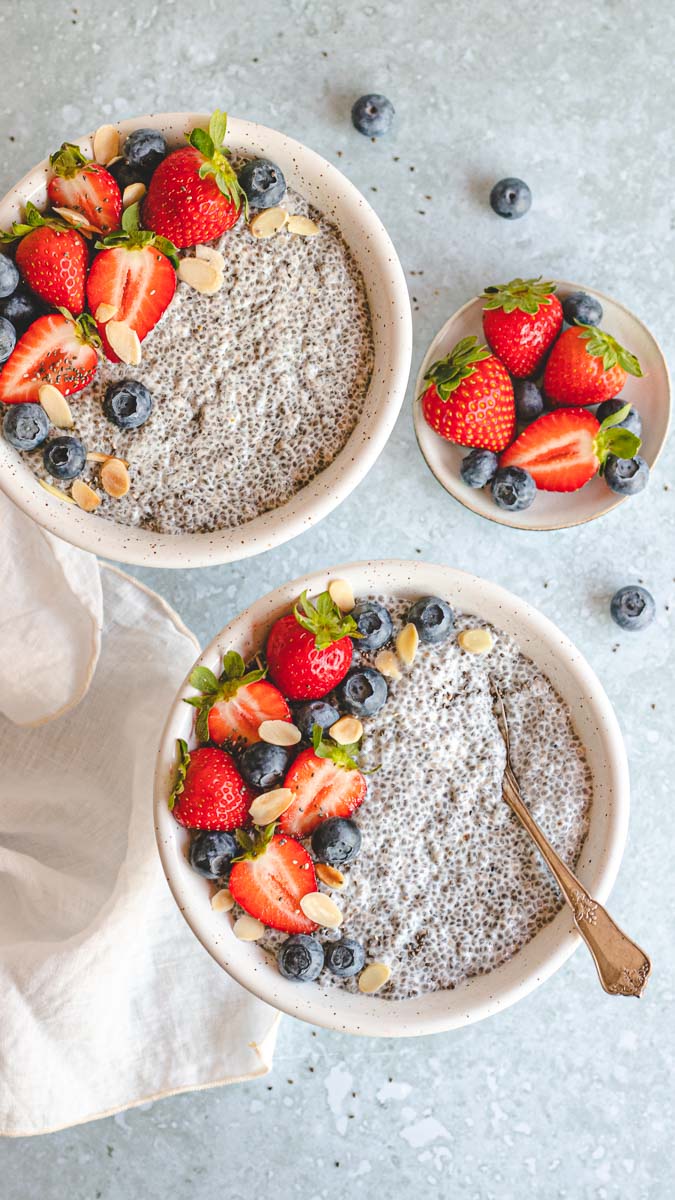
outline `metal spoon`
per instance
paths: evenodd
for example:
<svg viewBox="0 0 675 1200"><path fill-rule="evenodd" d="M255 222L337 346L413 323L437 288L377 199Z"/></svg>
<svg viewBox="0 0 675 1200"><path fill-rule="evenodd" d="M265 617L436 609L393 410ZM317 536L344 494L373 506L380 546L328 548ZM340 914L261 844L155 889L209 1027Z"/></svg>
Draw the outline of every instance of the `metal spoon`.
<svg viewBox="0 0 675 1200"><path fill-rule="evenodd" d="M496 701L496 717L506 750L506 764L503 782L503 797L535 843L555 879L566 902L572 911L576 928L589 949L594 960L602 987L610 994L640 997L645 989L651 969L650 959L615 923L602 905L592 898L577 878L561 860L544 835L524 802L510 761L508 725L502 695L493 681L492 688Z"/></svg>

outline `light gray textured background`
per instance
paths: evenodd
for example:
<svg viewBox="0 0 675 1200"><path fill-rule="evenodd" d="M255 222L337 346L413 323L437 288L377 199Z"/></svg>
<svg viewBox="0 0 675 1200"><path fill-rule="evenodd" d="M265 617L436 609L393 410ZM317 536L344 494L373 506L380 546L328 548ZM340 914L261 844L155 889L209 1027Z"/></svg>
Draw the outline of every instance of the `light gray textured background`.
<svg viewBox="0 0 675 1200"><path fill-rule="evenodd" d="M0 1192L4 1200L148 1200L204 1196L297 1198L436 1195L481 1200L533 1197L662 1200L673 1195L673 1111L672 918L673 799L672 786L673 675L670 631L675 585L672 449L662 460L647 493L600 522L564 533L528 534L492 526L452 503L427 472L414 443L409 398L389 446L366 481L327 521L289 545L244 564L191 572L136 571L138 576L165 595L202 639L208 639L240 608L281 581L328 563L373 556L423 556L492 577L535 603L571 636L599 673L616 707L627 741L634 784L630 841L611 907L654 957L654 977L642 1002L606 998L582 949L547 986L500 1017L458 1033L410 1042L354 1040L284 1020L273 1074L260 1082L176 1098L57 1135L0 1145ZM376 207L397 244L414 300L415 372L427 342L452 310L491 281L539 273L587 281L625 302L650 324L672 362L675 256L672 121L675 104L675 11L667 3L635 6L631 0L567 0L346 3L342 0L225 0L23 1L0 0L0 184L3 191L48 151L103 121L148 111L223 107L293 134L338 164ZM643 635L622 635L608 620L608 598L618 585L644 579L658 600L658 621ZM370 89L387 92L397 107L396 129L376 146L358 135L348 122L351 101ZM522 175L532 186L535 204L527 219L512 225L493 216L486 202L490 185L505 174Z"/></svg>

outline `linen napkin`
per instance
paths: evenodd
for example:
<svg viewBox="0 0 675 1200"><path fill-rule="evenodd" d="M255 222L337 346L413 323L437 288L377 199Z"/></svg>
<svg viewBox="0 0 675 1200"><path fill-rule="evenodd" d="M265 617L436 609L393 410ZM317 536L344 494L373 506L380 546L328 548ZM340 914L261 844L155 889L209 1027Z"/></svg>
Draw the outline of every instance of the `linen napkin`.
<svg viewBox="0 0 675 1200"><path fill-rule="evenodd" d="M172 696L198 651L197 641L163 600L127 576L42 531L0 494L0 562L3 577L0 627L0 1134L17 1136L52 1131L172 1093L250 1078L270 1069L279 1014L243 990L218 967L189 931L168 890L155 845L152 811L152 783L156 748Z"/></svg>

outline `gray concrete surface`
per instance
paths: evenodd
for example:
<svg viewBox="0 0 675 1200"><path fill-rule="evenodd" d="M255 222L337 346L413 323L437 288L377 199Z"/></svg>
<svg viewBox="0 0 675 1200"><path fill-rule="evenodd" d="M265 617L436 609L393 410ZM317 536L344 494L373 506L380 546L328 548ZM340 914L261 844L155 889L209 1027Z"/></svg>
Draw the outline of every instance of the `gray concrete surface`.
<svg viewBox="0 0 675 1200"><path fill-rule="evenodd" d="M427 472L414 443L409 402L378 465L350 500L315 530L258 560L191 573L135 572L169 599L203 640L244 605L282 580L323 564L368 556L423 556L490 576L537 604L574 639L603 679L624 728L632 769L633 809L628 849L612 902L614 911L654 956L654 977L643 1001L609 1000L599 989L589 960L581 950L547 986L499 1018L455 1034L412 1042L354 1040L284 1020L273 1074L256 1083L176 1098L57 1135L0 1145L0 1193L4 1200L149 1200L208 1196L296 1198L435 1195L471 1199L667 1200L675 1189L673 1158L672 920L673 799L672 794L673 662L671 633L675 583L672 446L644 496L594 525L551 535L508 532L454 505ZM3 78L0 93L0 185L6 187L51 148L107 119L153 110L226 108L294 134L336 162L373 202L395 240L414 296L415 369L431 336L451 311L489 281L538 272L586 281L628 303L651 325L672 361L675 281L675 168L670 147L675 95L675 9L620 0L551 0L348 4L341 0L130 2L1 0ZM658 598L658 621L642 636L623 635L608 621L608 598L619 584L640 579ZM397 106L396 131L376 145L356 134L348 123L351 100L366 90L384 90ZM526 177L536 197L530 216L515 225L496 219L486 205L490 184L507 173Z"/></svg>

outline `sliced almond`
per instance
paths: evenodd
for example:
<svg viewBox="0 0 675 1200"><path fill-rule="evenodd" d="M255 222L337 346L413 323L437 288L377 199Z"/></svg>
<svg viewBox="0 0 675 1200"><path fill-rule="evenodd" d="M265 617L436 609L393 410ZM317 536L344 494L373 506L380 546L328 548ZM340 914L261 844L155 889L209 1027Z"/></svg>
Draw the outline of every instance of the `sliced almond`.
<svg viewBox="0 0 675 1200"><path fill-rule="evenodd" d="M305 915L309 919L326 928L338 928L342 922L343 916L341 911L331 898L325 894L317 891L308 893L301 898L300 907Z"/></svg>
<svg viewBox="0 0 675 1200"><path fill-rule="evenodd" d="M284 747L295 745L300 742L302 735L300 730L291 722L280 720L268 720L262 722L258 728L258 733L261 739L270 744Z"/></svg>
<svg viewBox="0 0 675 1200"><path fill-rule="evenodd" d="M201 294L213 294L221 288L223 281L222 272L206 259L194 257L181 258L178 269L178 277L184 282Z"/></svg>
<svg viewBox="0 0 675 1200"><path fill-rule="evenodd" d="M119 155L120 145L119 133L115 126L108 124L104 124L97 129L93 138L93 153L95 161L102 164L108 164Z"/></svg>
<svg viewBox="0 0 675 1200"><path fill-rule="evenodd" d="M86 457L86 461L100 463L104 463L113 458L117 458L121 462L127 467L129 466L129 462L113 454L92 451L87 453Z"/></svg>
<svg viewBox="0 0 675 1200"><path fill-rule="evenodd" d="M100 234L100 230L95 226L88 222L82 214L75 210L64 207L55 207L53 211L65 221L74 227L80 232L86 234Z"/></svg>
<svg viewBox="0 0 675 1200"><path fill-rule="evenodd" d="M87 512L92 512L101 504L101 498L87 483L79 479L75 479L71 488L71 494L78 506Z"/></svg>
<svg viewBox="0 0 675 1200"><path fill-rule="evenodd" d="M122 196L122 202L123 210L127 208L143 199L147 190L145 185L140 181L129 184L125 187Z"/></svg>
<svg viewBox="0 0 675 1200"><path fill-rule="evenodd" d="M258 239L267 239L277 234L284 226L288 219L288 213L280 207L274 207L258 212L251 220L249 226L251 234Z"/></svg>
<svg viewBox="0 0 675 1200"><path fill-rule="evenodd" d="M406 665L411 665L415 659L419 643L419 635L416 626L412 623L407 623L399 633L396 638L396 649L400 659Z"/></svg>
<svg viewBox="0 0 675 1200"><path fill-rule="evenodd" d="M96 322L101 324L105 324L114 318L118 310L116 306L103 302L98 305L98 306L94 315Z"/></svg>
<svg viewBox="0 0 675 1200"><path fill-rule="evenodd" d="M54 385L47 383L41 385L38 392L39 402L52 424L61 429L69 429L74 428L74 421L71 410L66 399Z"/></svg>
<svg viewBox="0 0 675 1200"><path fill-rule="evenodd" d="M475 628L459 632L457 637L457 641L461 648L468 653L477 654L485 653L491 650L493 645L493 638L489 629L485 628Z"/></svg>
<svg viewBox="0 0 675 1200"><path fill-rule="evenodd" d="M50 484L46 481L40 478L39 477L38 483L48 492L55 497L70 504L74 504L75 502L72 497L61 489Z"/></svg>
<svg viewBox="0 0 675 1200"><path fill-rule="evenodd" d="M352 716L344 716L332 725L329 731L330 735L337 744L342 745L353 745L360 740L363 735L363 726L360 720Z"/></svg>
<svg viewBox="0 0 675 1200"><path fill-rule="evenodd" d="M262 794L254 799L249 809L249 813L254 823L260 826L264 826L275 820L290 807L294 800L296 794L289 788L278 788Z"/></svg>
<svg viewBox="0 0 675 1200"><path fill-rule="evenodd" d="M287 223L287 228L289 233L299 235L305 237L314 237L318 235L320 231L318 224L306 216L298 215L289 215Z"/></svg>
<svg viewBox="0 0 675 1200"><path fill-rule="evenodd" d="M317 877L327 886L333 889L341 890L345 887L346 880L345 876L336 868L328 864L318 863L315 868Z"/></svg>
<svg viewBox="0 0 675 1200"><path fill-rule="evenodd" d="M100 473L101 483L107 494L114 498L121 498L128 493L130 486L130 480L128 470L122 460L115 458L109 458L102 464Z"/></svg>
<svg viewBox="0 0 675 1200"><path fill-rule="evenodd" d="M374 661L375 667L384 675L392 679L396 680L401 678L401 673L395 653L389 649L383 649L377 655Z"/></svg>
<svg viewBox="0 0 675 1200"><path fill-rule="evenodd" d="M220 272L224 271L225 263L225 259L222 253L214 248L203 244L195 246L195 253L196 257L210 263L214 268Z"/></svg>
<svg viewBox="0 0 675 1200"><path fill-rule="evenodd" d="M362 993L371 994L381 989L391 976L391 968L386 964L382 962L369 963L361 973L358 980L359 989Z"/></svg>
<svg viewBox="0 0 675 1200"><path fill-rule="evenodd" d="M141 361L141 345L137 333L126 321L109 320L106 326L106 336L111 347L120 360L128 365L137 366Z"/></svg>
<svg viewBox="0 0 675 1200"><path fill-rule="evenodd" d="M219 912L228 912L233 908L235 901L229 889L225 888L215 892L211 899L211 906L214 911Z"/></svg>
<svg viewBox="0 0 675 1200"><path fill-rule="evenodd" d="M350 583L344 579L336 579L331 581L328 587L328 591L331 598L341 611L346 612L351 612L355 605L355 600L353 590Z"/></svg>
<svg viewBox="0 0 675 1200"><path fill-rule="evenodd" d="M257 919L245 913L236 920L233 927L233 931L236 937L241 940L250 942L259 940L263 935L265 931L265 926Z"/></svg>

